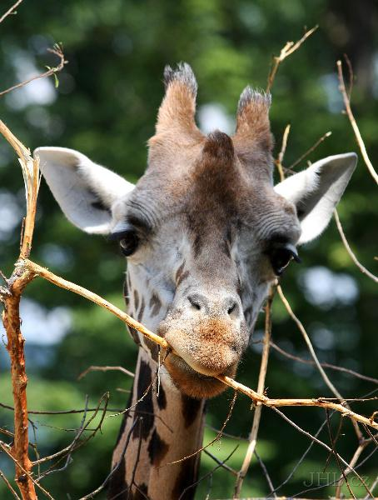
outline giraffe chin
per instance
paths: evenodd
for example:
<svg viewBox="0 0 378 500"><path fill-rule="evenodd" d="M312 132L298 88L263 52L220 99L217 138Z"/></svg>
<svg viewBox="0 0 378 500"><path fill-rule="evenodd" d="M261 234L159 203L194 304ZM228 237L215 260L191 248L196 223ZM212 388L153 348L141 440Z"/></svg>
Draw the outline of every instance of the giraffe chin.
<svg viewBox="0 0 378 500"><path fill-rule="evenodd" d="M167 358L164 364L175 386L184 394L190 397L198 399L208 399L217 396L226 390L227 386L210 376L204 375L196 371L192 368L181 358L171 353ZM236 363L229 367L224 374L231 377L235 376L237 369L238 363Z"/></svg>

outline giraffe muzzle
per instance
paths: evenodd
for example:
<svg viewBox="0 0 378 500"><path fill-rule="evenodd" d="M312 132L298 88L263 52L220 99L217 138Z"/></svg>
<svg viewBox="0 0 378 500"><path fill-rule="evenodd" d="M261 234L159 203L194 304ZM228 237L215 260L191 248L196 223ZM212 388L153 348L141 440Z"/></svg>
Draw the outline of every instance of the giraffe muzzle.
<svg viewBox="0 0 378 500"><path fill-rule="evenodd" d="M223 374L234 376L243 352L248 345L248 337L240 302L233 296L225 296L212 301L208 300L205 295L196 292L189 295L181 302L180 307L173 308L159 327L159 334L165 338L179 356L171 355L167 358L166 367L174 383L185 393L195 397L211 397L222 390L219 386L219 382L213 379L211 383L207 379ZM209 387L209 392L204 389L204 379Z"/></svg>

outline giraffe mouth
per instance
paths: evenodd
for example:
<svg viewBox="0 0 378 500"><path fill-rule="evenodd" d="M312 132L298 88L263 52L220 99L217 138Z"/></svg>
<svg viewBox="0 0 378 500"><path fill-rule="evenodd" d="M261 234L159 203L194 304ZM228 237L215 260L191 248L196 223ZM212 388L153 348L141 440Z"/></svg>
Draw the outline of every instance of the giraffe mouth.
<svg viewBox="0 0 378 500"><path fill-rule="evenodd" d="M182 392L188 396L200 399L215 397L224 391L228 387L212 376L199 372L189 365L185 360L178 356L171 353L166 360L165 365L170 376L175 386ZM236 363L232 366L228 367L224 374L229 376L234 377L236 373L238 363Z"/></svg>

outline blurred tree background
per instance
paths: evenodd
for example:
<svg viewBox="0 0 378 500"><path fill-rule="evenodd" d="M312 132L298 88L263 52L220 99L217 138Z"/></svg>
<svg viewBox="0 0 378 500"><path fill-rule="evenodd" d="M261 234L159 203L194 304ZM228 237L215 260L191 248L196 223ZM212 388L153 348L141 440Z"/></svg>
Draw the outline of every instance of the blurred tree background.
<svg viewBox="0 0 378 500"><path fill-rule="evenodd" d="M265 89L272 56L289 40L299 40L305 28L320 24L316 33L280 67L273 89L272 124L278 154L285 125L292 124L284 165L289 166L329 130L333 133L295 169L328 155L358 150L338 90L336 60L348 54L355 72L352 103L372 162L378 157L377 123L378 103L378 9L376 1L330 0L267 2L260 0L64 0L23 1L16 14L1 24L0 78L2 90L58 62L46 50L61 41L68 64L59 77L57 89L52 78L37 81L0 99L1 118L27 146L57 145L76 149L135 182L145 169L148 138L153 134L157 109L163 96L162 73L165 65L185 61L191 64L199 82L199 123L205 131L215 128L232 131L238 97L246 84ZM22 306L29 382L29 408L36 410L64 410L84 408L87 394L90 408L109 390L111 409L123 409L132 380L119 372L93 373L78 381L77 376L90 365L122 365L133 371L137 351L120 321L82 299L38 279L27 289ZM378 376L376 338L378 311L374 283L359 272L346 253L333 221L321 239L301 249L302 267L292 265L281 283L292 306L308 330L321 361L337 364L374 377ZM32 258L57 273L90 289L123 308L122 289L125 264L114 244L101 237L84 235L64 218L43 180ZM109 471L112 451L122 417L106 418L101 432L74 454L65 471L49 475L43 483L55 498L78 498L100 485ZM377 275L377 220L376 188L361 159L340 206L340 216L347 235L360 260ZM25 206L20 169L10 148L3 139L0 143L0 270L9 275L18 254L20 225ZM310 442L272 412L264 408L257 449L268 470L275 487L284 481ZM332 396L315 369L272 351L267 378L270 397ZM39 450L42 455L53 453L71 442L83 415L29 415L35 424ZM338 477L338 468L332 459L324 470L328 452L315 445L289 482L277 494L292 495L311 486L322 486ZM273 342L293 354L309 358L301 336L276 297L274 308ZM376 385L329 369L329 375L344 397L358 397L373 391ZM252 422L251 403L241 396L226 431L246 439ZM237 379L256 388L262 344L254 343L248 351ZM265 496L271 491L255 458L243 488L243 496ZM285 412L313 434L325 418L319 409L292 409ZM207 422L219 429L227 414L231 392L209 402ZM234 477L221 468L213 476L211 498L232 497ZM0 402L12 404L8 358L3 342L0 347ZM345 421L338 442L338 451L349 461L358 444L350 422ZM210 451L224 459L237 442L224 436ZM378 470L375 454L358 470L371 485ZM228 463L238 470L247 445L243 441ZM12 412L1 408L0 427L12 429ZM306 495L326 499L335 489L326 486ZM0 467L10 479L13 475L13 465L1 454ZM201 475L211 470L216 464L203 453ZM197 498L205 498L210 484L205 480L198 489ZM355 409L369 415L374 406L356 404ZM0 482L0 498L11 498L10 492ZM353 481L355 495L365 495L363 487ZM261 338L263 324L260 320L253 340ZM326 428L319 437L329 443ZM340 416L331 419L336 431ZM208 427L205 442L215 433ZM95 498L106 498L104 491ZM12 2L0 8L5 11Z"/></svg>

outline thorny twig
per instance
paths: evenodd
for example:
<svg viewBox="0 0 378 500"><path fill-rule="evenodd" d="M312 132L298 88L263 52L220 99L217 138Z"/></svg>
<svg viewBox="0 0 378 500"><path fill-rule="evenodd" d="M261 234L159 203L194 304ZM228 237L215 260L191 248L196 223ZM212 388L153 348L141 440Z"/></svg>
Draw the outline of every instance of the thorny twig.
<svg viewBox="0 0 378 500"><path fill-rule="evenodd" d="M254 451L254 455L255 455L263 471L265 477L267 481L269 487L273 492L274 498L278 498L277 497L276 493L274 493L274 487L271 479L268 473L268 471L263 461L259 455L256 449Z"/></svg>
<svg viewBox="0 0 378 500"><path fill-rule="evenodd" d="M222 466L222 467L233 475L235 476L239 475L237 474L239 473L229 466L225 464L210 452L206 449L203 449L204 453L207 455L218 464Z"/></svg>
<svg viewBox="0 0 378 500"><path fill-rule="evenodd" d="M7 349L10 359L14 409L14 441L11 450L11 455L14 461L16 470L16 483L23 499L33 500L37 498L35 490L35 482L31 475L31 462L29 458L29 446L27 396L26 390L28 378L26 374L24 348L24 339L21 332L20 304L21 296L26 286L34 277L33 273L21 265L16 266L11 277L6 282L6 293L0 293L0 300L4 306L2 318L7 337ZM36 203L39 185L39 161L32 158L30 152L9 130L0 120L0 131L18 155L24 177L27 212L22 234L22 241L20 250L19 261L28 256L31 248L35 221Z"/></svg>
<svg viewBox="0 0 378 500"><path fill-rule="evenodd" d="M21 500L19 496L10 483L5 475L1 469L0 471L0 476L1 478L7 486L10 492L12 493L13 497L17 499L17 500Z"/></svg>

